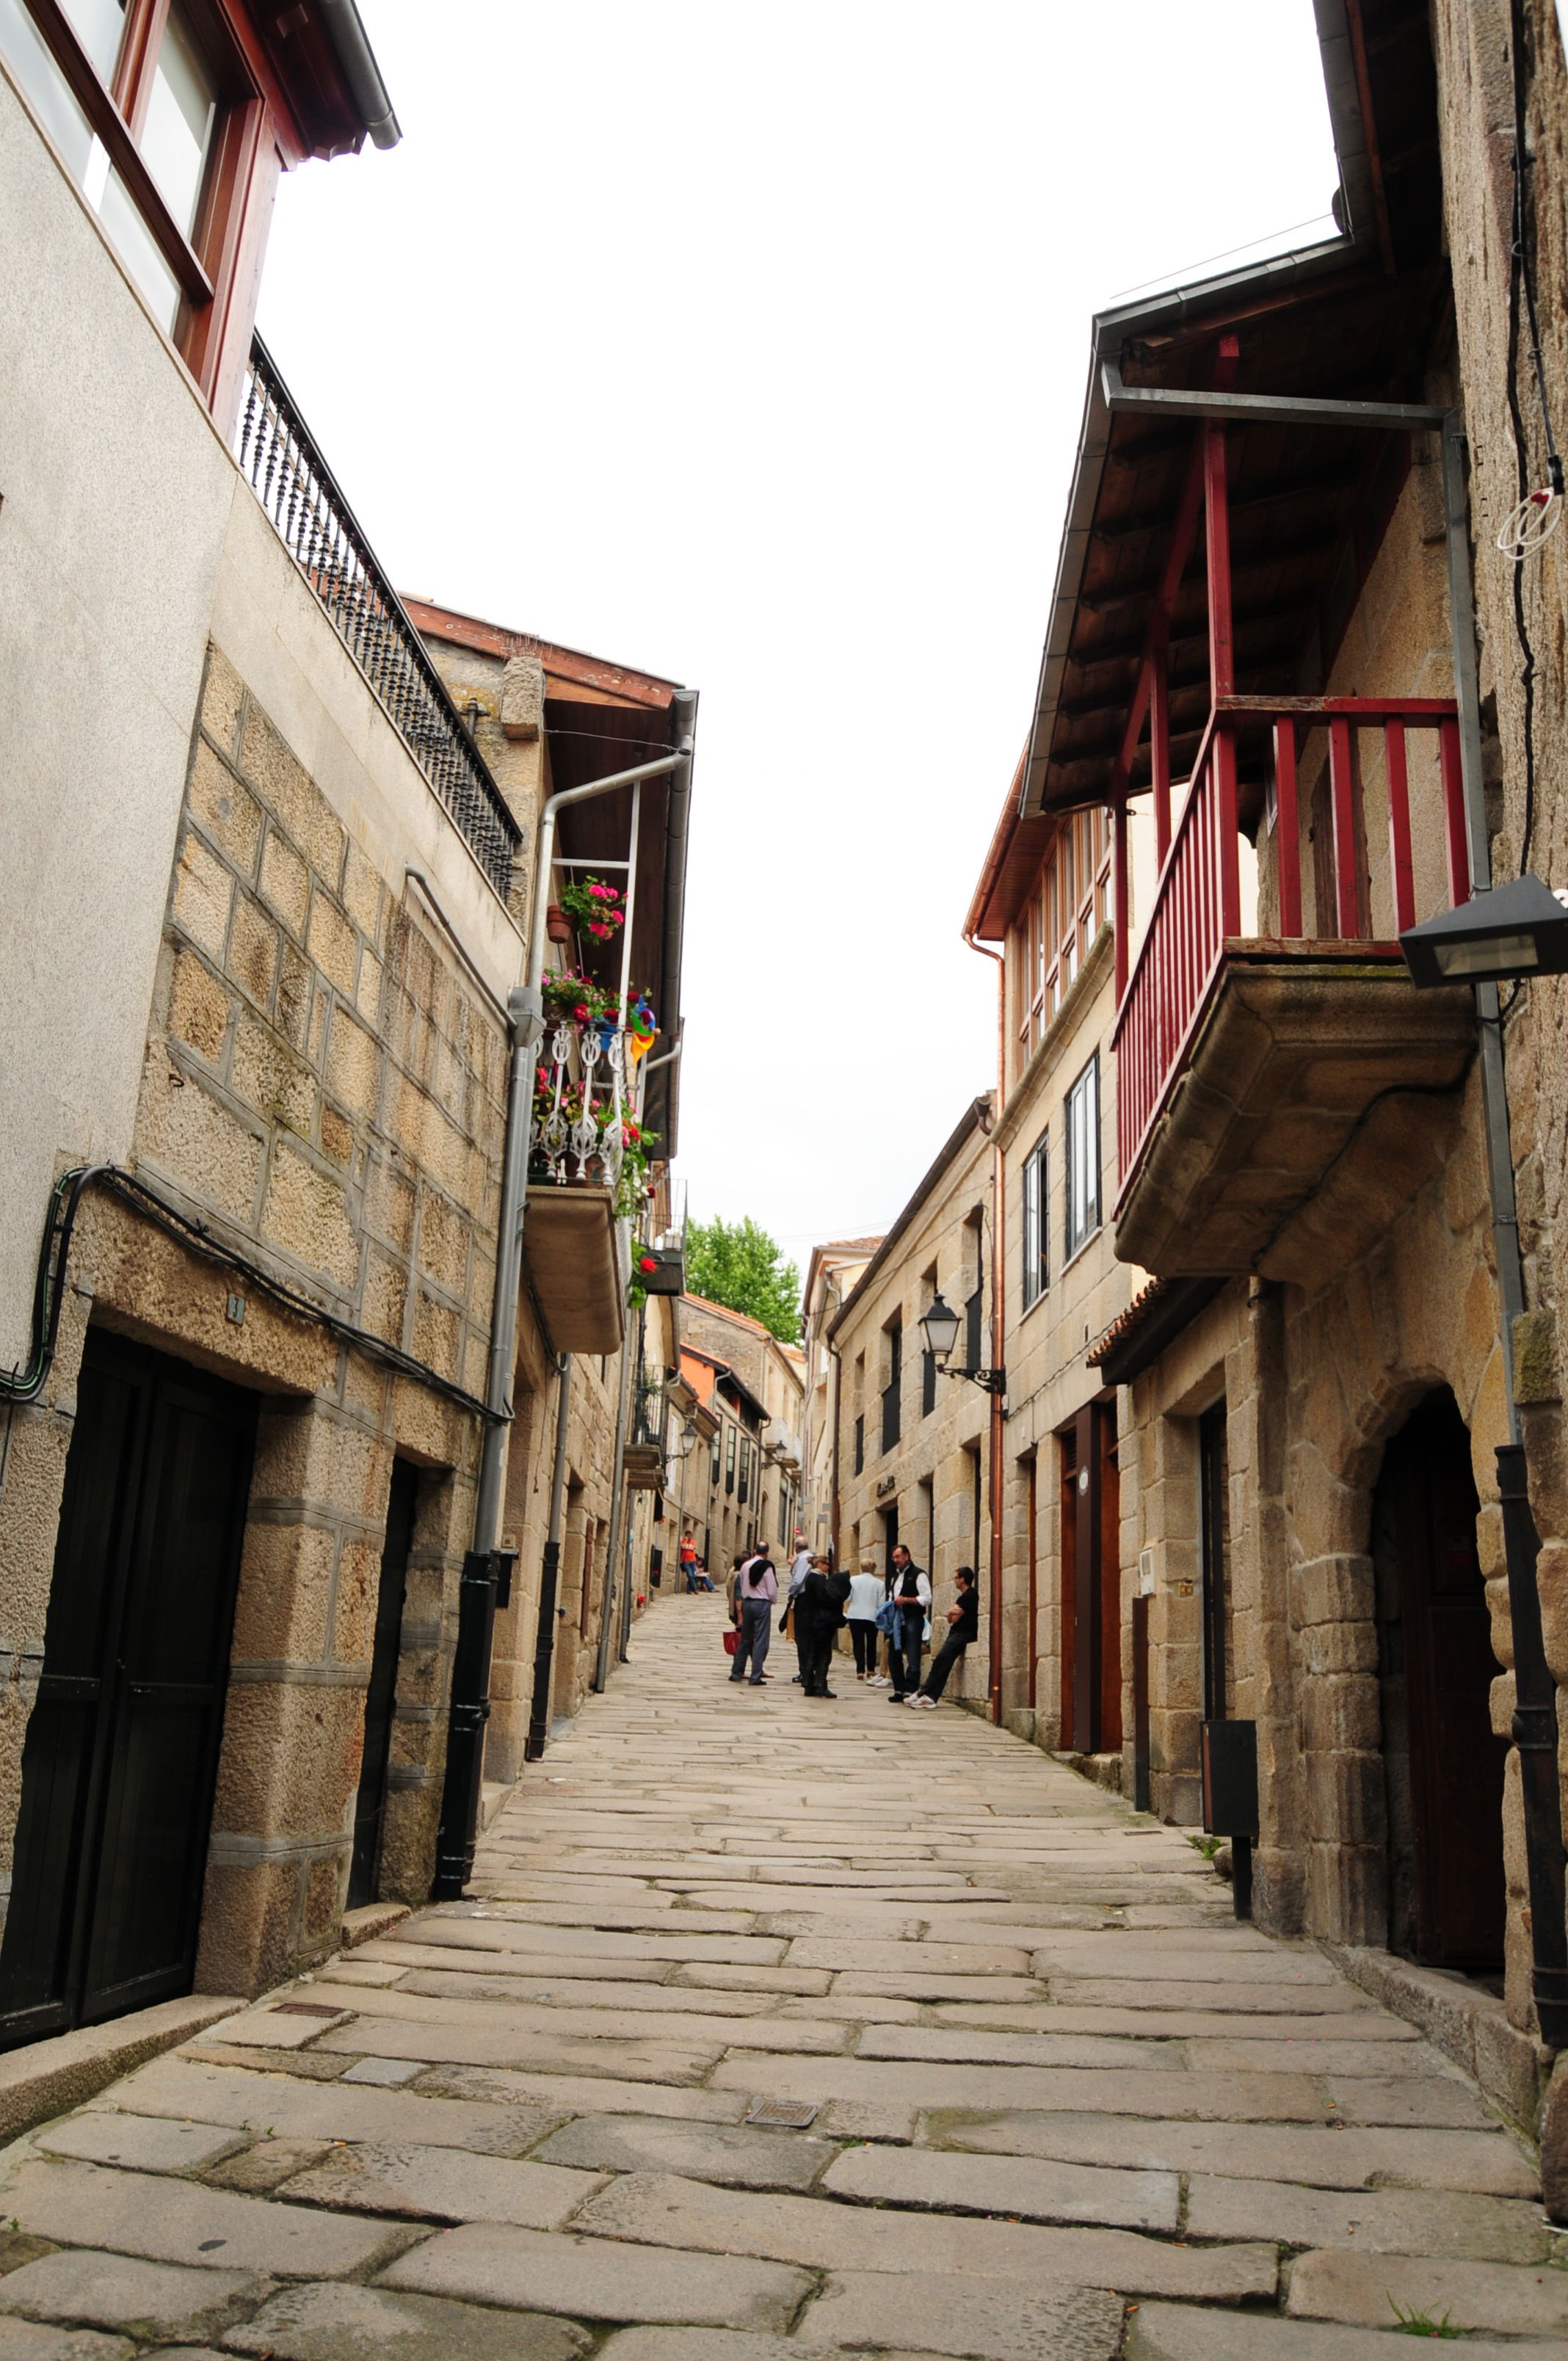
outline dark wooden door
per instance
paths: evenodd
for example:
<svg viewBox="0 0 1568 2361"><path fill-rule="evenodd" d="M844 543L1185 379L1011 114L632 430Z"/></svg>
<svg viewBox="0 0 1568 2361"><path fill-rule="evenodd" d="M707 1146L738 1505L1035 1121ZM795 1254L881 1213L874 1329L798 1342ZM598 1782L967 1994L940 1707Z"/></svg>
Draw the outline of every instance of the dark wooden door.
<svg viewBox="0 0 1568 2361"><path fill-rule="evenodd" d="M1432 1967L1494 1969L1502 1960L1505 1905L1501 1802L1508 1742L1490 1729L1490 1686L1497 1674L1475 1538L1478 1501L1472 1476L1469 1434L1452 1395L1444 1391L1421 1405L1388 1447L1380 1483L1391 1518L1403 1642L1409 1765L1411 1866L1415 1957Z"/></svg>
<svg viewBox="0 0 1568 2361"><path fill-rule="evenodd" d="M253 1397L115 1335L90 1330L65 1479L39 1690L25 1741L12 1897L0 1953L0 2042L10 2044L108 2018L191 1989L254 1435Z"/></svg>
<svg viewBox="0 0 1568 2361"><path fill-rule="evenodd" d="M378 1898L402 1615L417 1496L417 1471L410 1462L394 1460L380 1571L370 1677L366 1702L362 1766L356 1804L355 1836L348 1894L349 1907L358 1907Z"/></svg>
<svg viewBox="0 0 1568 2361"><path fill-rule="evenodd" d="M1062 1436L1061 1546L1062 1623L1062 1747L1080 1752L1116 1752L1122 1745L1122 1682L1119 1499L1114 1405L1095 1402L1080 1409L1071 1431Z"/></svg>

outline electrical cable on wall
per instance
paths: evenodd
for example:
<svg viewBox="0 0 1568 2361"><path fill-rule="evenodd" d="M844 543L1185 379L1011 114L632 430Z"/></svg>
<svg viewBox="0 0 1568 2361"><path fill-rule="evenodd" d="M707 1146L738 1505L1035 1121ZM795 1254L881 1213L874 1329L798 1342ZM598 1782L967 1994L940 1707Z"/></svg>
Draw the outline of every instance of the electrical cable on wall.
<svg viewBox="0 0 1568 2361"><path fill-rule="evenodd" d="M55 1358L72 1235L82 1200L91 1187L113 1195L181 1246L241 1275L252 1289L371 1359L429 1388L470 1414L501 1423L508 1422L473 1395L388 1341L341 1318L273 1276L164 1200L137 1177L110 1163L68 1170L53 1185L43 1231L35 1281L31 1343L27 1363L0 1377L0 1406L25 1406L39 1400Z"/></svg>

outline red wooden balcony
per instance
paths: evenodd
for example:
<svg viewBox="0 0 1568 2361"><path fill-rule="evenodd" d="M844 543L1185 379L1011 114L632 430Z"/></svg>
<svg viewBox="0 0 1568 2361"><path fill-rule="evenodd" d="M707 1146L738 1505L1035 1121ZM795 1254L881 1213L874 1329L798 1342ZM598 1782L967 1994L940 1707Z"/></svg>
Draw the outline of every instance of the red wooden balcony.
<svg viewBox="0 0 1568 2361"><path fill-rule="evenodd" d="M1114 1033L1119 1164L1118 1253L1160 1274L1306 1273L1321 1251L1344 1252L1355 1223L1346 1189L1367 1196L1365 1173L1343 1176L1337 1204L1311 1209L1376 1105L1396 1124L1412 1121L1407 1093L1428 1098L1456 1089L1475 1045L1472 1004L1464 990L1417 994L1407 980L1396 937L1405 926L1469 896L1455 705L1449 698L1256 698L1220 696L1203 735L1186 800L1163 856L1147 927L1121 998ZM1256 820L1256 919L1243 932L1252 853L1241 831L1244 801Z"/></svg>

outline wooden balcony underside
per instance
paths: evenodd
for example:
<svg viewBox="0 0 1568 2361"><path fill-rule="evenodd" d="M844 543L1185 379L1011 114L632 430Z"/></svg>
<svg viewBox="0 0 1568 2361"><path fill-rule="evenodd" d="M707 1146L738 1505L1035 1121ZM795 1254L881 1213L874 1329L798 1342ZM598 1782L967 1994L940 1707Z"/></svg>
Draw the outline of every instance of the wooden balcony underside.
<svg viewBox="0 0 1568 2361"><path fill-rule="evenodd" d="M522 1242L526 1280L554 1351L607 1356L619 1351L624 1335L627 1275L621 1266L610 1190L601 1187L529 1187Z"/></svg>
<svg viewBox="0 0 1568 2361"><path fill-rule="evenodd" d="M1151 1126L1117 1208L1116 1249L1121 1257L1164 1277L1241 1274L1310 1279L1328 1256L1347 1260L1420 1185L1430 1162L1418 1149L1430 1134L1434 1155L1452 1120L1475 1042L1473 1000L1464 988L1417 994L1393 945L1315 943L1310 950L1234 939L1227 941L1161 1112ZM1336 1215L1327 1234L1310 1212L1332 1181ZM1390 1122L1401 1152L1388 1154Z"/></svg>

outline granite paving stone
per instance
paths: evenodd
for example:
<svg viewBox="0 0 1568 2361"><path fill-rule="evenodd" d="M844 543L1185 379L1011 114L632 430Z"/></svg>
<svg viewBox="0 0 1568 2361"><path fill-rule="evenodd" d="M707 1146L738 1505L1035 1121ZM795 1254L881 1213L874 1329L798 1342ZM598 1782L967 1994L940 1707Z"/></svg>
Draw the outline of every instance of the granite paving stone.
<svg viewBox="0 0 1568 2361"><path fill-rule="evenodd" d="M839 2156L821 2183L824 2193L881 2203L1016 2216L1036 2221L1113 2225L1173 2235L1179 2223L1180 2183L1175 2172L1108 2170L1087 2166L870 2145L847 2149Z"/></svg>
<svg viewBox="0 0 1568 2361"><path fill-rule="evenodd" d="M583 2117L563 2127L532 2153L538 2162L584 2168L594 2173L651 2170L683 2175L724 2185L786 2191L807 2190L840 2153L833 2142L799 2134L734 2125L695 2125L662 2119L604 2115Z"/></svg>
<svg viewBox="0 0 1568 2361"><path fill-rule="evenodd" d="M926 2118L926 2138L940 2146L1144 2169L1229 2174L1333 2189L1452 2189L1522 2198L1539 2195L1539 2175L1519 2144L1501 2130L1457 2132L1305 2125L1290 2126L1116 2119L1101 2115L1032 2112L983 2117L934 2110Z"/></svg>
<svg viewBox="0 0 1568 2361"><path fill-rule="evenodd" d="M279 2193L285 2198L323 2206L448 2221L484 2220L543 2228L557 2227L602 2185L604 2176L597 2171L566 2169L552 2164L472 2155L449 2147L367 2145L334 2146L327 2157L286 2182Z"/></svg>
<svg viewBox="0 0 1568 2361"><path fill-rule="evenodd" d="M69 2246L103 2246L115 2253L225 2269L265 2270L284 2277L338 2277L370 2267L391 2252L398 2242L383 2223L314 2212L163 2177L150 2185L135 2174L86 2164L39 2161L23 2164L0 2187L0 2204L24 2229Z"/></svg>
<svg viewBox="0 0 1568 2361"><path fill-rule="evenodd" d="M850 1682L826 1710L777 1682L760 1705L727 1687L718 1600L658 1598L634 1628L630 1660L552 1741L480 1835L467 1895L411 1915L126 2078L0 2159L0 2293L98 2272L195 2285L187 2307L137 2320L189 2361L245 2354L300 2361L1397 2361L1398 2304L1453 2323L1487 2361L1568 2347L1568 2268L1541 2214L1534 2162L1453 2065L1310 1942L1234 1921L1231 1894L1186 1838L975 1715L900 1716ZM132 2361L124 2311L27 2320L0 2302L0 2361L59 2361L60 2337ZM239 2274L242 2317L211 2324Z"/></svg>
<svg viewBox="0 0 1568 2361"><path fill-rule="evenodd" d="M92 2110L59 2122L34 2135L34 2145L49 2153L146 2171L184 2173L198 2171L246 2145L246 2136L230 2126L186 2121L163 2120Z"/></svg>
<svg viewBox="0 0 1568 2361"><path fill-rule="evenodd" d="M1343 2247L1359 2252L1409 2254L1438 2253L1449 2257L1515 2263L1545 2262L1552 2243L1537 2204L1456 2191L1381 2191L1347 2194L1257 2180L1221 2179L1194 2174L1189 2180L1187 2233L1194 2238L1267 2237L1296 2247Z"/></svg>
<svg viewBox="0 0 1568 2361"><path fill-rule="evenodd" d="M1398 2332L1390 2312L1387 2338L1361 2328L1259 2317L1255 2312L1239 2313L1153 2302L1138 2306L1129 2316L1124 2361L1398 2361L1408 2348L1392 2341ZM1561 2345L1486 2339L1464 2339L1465 2361L1561 2361Z"/></svg>
<svg viewBox="0 0 1568 2361"><path fill-rule="evenodd" d="M1486 2330L1506 2334L1563 2336L1568 2334L1568 2270L1546 2266L1524 2268L1431 2256L1395 2257L1319 2251L1299 2257L1290 2270L1288 2312L1294 2317L1322 2317L1368 2328L1394 2328L1398 2309L1439 2320L1446 2314L1453 2330Z"/></svg>
<svg viewBox="0 0 1568 2361"><path fill-rule="evenodd" d="M1235 2300L1273 2295L1277 2281L1275 2248L1255 2244L1189 2248L1110 2228L1060 2228L837 2204L816 2199L717 2190L696 2180L650 2173L618 2178L575 2215L575 2230L611 2239L674 2245L707 2253L750 2253L822 2270L865 2269L891 2273L937 2268L960 2276L1040 2275L1133 2291Z"/></svg>
<svg viewBox="0 0 1568 2361"><path fill-rule="evenodd" d="M1109 2361L1119 2348L1124 2315L1120 2299L1103 2290L1048 2280L958 2280L937 2272L916 2270L893 2278L877 2272L849 2271L834 2275L803 2318L798 2338L802 2345L862 2351L874 2345L880 2357L892 2344L941 2356L976 2356L976 2361Z"/></svg>
<svg viewBox="0 0 1568 2361"><path fill-rule="evenodd" d="M0 2361L131 2361L135 2348L126 2338L83 2329L60 2329L9 2318L0 2318ZM191 2356L182 2354L181 2361L191 2361Z"/></svg>
<svg viewBox="0 0 1568 2361"><path fill-rule="evenodd" d="M284 2290L267 2302L248 2323L229 2333L224 2343L230 2353L267 2356L267 2361L575 2361L589 2350L590 2336L572 2323L538 2314L494 2311L425 2296L357 2285L310 2284Z"/></svg>
<svg viewBox="0 0 1568 2361"><path fill-rule="evenodd" d="M273 2281L255 2272L181 2267L134 2259L117 2253L76 2249L59 2252L27 2264L0 2280L0 2312L42 2322L112 2329L138 2339L188 2343L218 2335L273 2291Z"/></svg>
<svg viewBox="0 0 1568 2361"><path fill-rule="evenodd" d="M788 2325L815 2283L806 2273L772 2262L716 2252L690 2252L653 2246L618 2246L607 2241L506 2227L468 2224L436 2235L411 2251L384 2273L384 2283L403 2290L459 2297L479 2302L560 2313L583 2320L781 2329Z"/></svg>
<svg viewBox="0 0 1568 2361"><path fill-rule="evenodd" d="M203 2118L258 2134L320 2140L405 2140L457 2147L504 2156L520 2155L574 2107L547 2108L533 2095L509 2096L499 2103L475 2103L462 2092L438 2102L404 2091L394 2092L339 2083L323 2087L299 2083L287 2077L247 2073L172 2057L155 2061L115 2089L120 2106L139 2114Z"/></svg>

